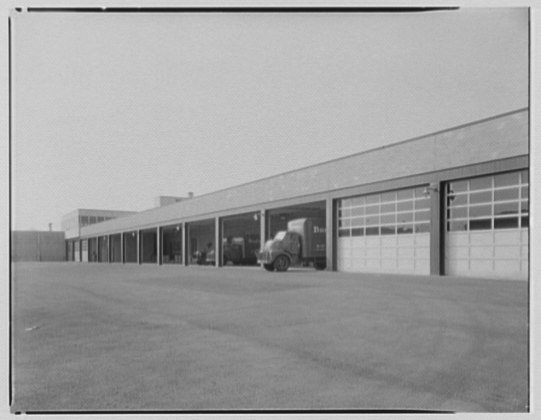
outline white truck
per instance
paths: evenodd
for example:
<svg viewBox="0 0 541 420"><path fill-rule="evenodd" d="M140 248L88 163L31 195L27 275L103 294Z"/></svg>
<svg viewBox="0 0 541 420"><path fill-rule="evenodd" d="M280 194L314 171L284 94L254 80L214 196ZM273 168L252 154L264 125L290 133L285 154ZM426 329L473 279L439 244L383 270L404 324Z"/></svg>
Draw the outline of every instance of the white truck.
<svg viewBox="0 0 541 420"><path fill-rule="evenodd" d="M326 268L326 233L325 220L321 218L314 218L308 217L289 221L287 231L281 231L277 233L273 239L266 242L263 248L258 254L258 261L263 264L264 268L269 271L287 271L291 265L301 265L308 266L311 262L316 269L321 270Z"/></svg>

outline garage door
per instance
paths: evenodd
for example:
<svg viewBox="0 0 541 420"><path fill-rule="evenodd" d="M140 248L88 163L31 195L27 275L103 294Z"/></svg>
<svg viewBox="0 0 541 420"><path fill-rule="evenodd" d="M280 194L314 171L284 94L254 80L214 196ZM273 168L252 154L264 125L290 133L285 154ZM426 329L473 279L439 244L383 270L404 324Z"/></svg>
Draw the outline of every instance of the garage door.
<svg viewBox="0 0 541 420"><path fill-rule="evenodd" d="M430 268L429 232L430 228L430 200L423 195L424 188L414 188L342 199L338 202L338 241L337 248L338 270L353 272L412 273L429 274Z"/></svg>
<svg viewBox="0 0 541 420"><path fill-rule="evenodd" d="M528 170L449 182L446 187L447 222L445 245L445 270L447 274L480 277L522 279L528 279L528 239L529 213Z"/></svg>

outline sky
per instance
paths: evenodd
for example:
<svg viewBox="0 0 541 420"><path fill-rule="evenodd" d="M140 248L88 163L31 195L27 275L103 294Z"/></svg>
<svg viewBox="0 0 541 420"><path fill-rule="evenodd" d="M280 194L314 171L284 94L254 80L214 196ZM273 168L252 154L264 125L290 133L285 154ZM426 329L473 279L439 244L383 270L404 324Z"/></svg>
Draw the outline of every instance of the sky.
<svg viewBox="0 0 541 420"><path fill-rule="evenodd" d="M184 196L193 191L196 196L518 109L528 107L528 11L520 8L478 9L412 14L279 14L126 14L12 13L12 226L15 230L60 228L60 217L79 207L139 211L153 207L156 195Z"/></svg>

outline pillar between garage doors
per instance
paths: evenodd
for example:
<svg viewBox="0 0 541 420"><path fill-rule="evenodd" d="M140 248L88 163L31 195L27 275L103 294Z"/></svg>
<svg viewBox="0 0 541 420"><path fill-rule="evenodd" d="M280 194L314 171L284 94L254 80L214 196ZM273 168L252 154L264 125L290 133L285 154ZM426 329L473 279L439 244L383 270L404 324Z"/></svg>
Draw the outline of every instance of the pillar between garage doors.
<svg viewBox="0 0 541 420"><path fill-rule="evenodd" d="M443 266L442 262L443 258L443 248L442 243L443 235L441 234L443 227L441 219L442 214L441 209L443 204L442 201L445 194L441 193L443 187L443 183L431 183L429 188L430 192L430 261L430 275L438 275L443 274L442 270Z"/></svg>

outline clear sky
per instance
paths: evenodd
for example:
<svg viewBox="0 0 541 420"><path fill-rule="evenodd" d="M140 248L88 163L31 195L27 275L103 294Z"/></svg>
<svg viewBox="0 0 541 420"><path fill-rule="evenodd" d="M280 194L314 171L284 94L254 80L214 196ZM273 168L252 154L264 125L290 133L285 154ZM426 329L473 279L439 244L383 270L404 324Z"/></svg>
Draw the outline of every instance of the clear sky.
<svg viewBox="0 0 541 420"><path fill-rule="evenodd" d="M153 207L155 195L202 194L473 121L528 106L528 13L526 9L480 9L414 14L91 14L20 13L12 15L13 81L12 180L13 229L47 229L49 221L59 230L61 216L79 207L138 211Z"/></svg>

